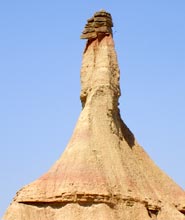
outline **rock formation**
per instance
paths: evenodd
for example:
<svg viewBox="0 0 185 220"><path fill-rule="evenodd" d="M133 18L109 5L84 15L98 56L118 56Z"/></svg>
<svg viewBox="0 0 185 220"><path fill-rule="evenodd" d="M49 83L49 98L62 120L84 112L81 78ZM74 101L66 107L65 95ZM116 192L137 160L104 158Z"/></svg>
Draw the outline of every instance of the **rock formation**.
<svg viewBox="0 0 185 220"><path fill-rule="evenodd" d="M96 38L101 35L103 36L108 35L112 35L112 28L113 26L111 14L106 12L103 10L99 12L96 12L93 17L87 20L87 23L85 27L83 33L82 31L81 39L92 39Z"/></svg>
<svg viewBox="0 0 185 220"><path fill-rule="evenodd" d="M118 104L118 99L120 95L119 79L120 75L112 34L112 22L110 14L103 11L101 11L95 14L93 18L89 20L82 35L82 39L87 39L86 47L84 51L81 72L81 99L83 108L72 136L62 156L56 162L47 173L34 182L22 188L17 194L4 215L4 220L90 220L94 219L101 220L147 220L151 219L164 220L181 220L185 219L185 195L184 191L156 166L143 149L136 141L134 136L121 119Z"/></svg>

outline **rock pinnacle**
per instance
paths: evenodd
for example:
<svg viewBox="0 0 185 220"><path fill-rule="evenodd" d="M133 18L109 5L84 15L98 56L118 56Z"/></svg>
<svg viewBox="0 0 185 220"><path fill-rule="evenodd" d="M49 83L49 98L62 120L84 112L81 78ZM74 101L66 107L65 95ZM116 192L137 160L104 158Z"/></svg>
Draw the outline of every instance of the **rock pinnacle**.
<svg viewBox="0 0 185 220"><path fill-rule="evenodd" d="M4 216L3 220L93 220L91 219L103 220L181 220L185 219L185 193L175 182L156 166L144 150L137 142L133 134L121 119L118 103L120 92L120 87L119 82L120 74L112 33L112 29L113 24L111 15L105 11L95 12L93 17L88 20L81 37L87 41L83 55L81 71L81 92L80 96L83 108L76 125L71 138L63 154L54 164L48 172L35 181L21 189L16 195L13 201L7 210Z"/></svg>

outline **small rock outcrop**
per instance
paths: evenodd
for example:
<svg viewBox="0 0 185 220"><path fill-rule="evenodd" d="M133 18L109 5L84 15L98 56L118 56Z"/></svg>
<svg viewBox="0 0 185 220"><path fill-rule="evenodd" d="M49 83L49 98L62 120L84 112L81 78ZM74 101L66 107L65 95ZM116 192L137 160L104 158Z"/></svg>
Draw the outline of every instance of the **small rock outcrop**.
<svg viewBox="0 0 185 220"><path fill-rule="evenodd" d="M185 220L185 192L171 179L162 171L157 167L144 150L137 142L134 136L122 120L118 106L118 101L120 94L120 88L119 81L120 73L111 30L112 22L110 14L101 11L96 13L86 26L81 38L88 40L84 51L81 72L81 92L80 96L83 108L71 138L63 154L54 164L48 172L38 179L20 190L7 210L4 216L3 220L90 220L94 219L103 220Z"/></svg>
<svg viewBox="0 0 185 220"><path fill-rule="evenodd" d="M111 14L106 12L107 11L102 10L100 11L95 13L93 17L87 20L87 23L85 27L83 33L82 31L81 39L92 39L96 38L100 36L110 35L111 34L112 36L112 30L113 24Z"/></svg>

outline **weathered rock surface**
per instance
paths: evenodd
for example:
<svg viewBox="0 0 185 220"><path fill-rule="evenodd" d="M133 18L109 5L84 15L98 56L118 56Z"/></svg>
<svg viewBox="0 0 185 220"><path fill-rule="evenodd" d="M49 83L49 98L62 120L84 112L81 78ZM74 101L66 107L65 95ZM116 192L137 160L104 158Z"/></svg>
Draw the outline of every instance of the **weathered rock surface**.
<svg viewBox="0 0 185 220"><path fill-rule="evenodd" d="M164 173L155 164L136 141L134 136L121 119L118 106L118 99L120 95L119 78L120 74L112 36L112 34L107 32L100 37L87 37L88 41L83 55L83 59L81 71L81 99L83 108L76 126L70 141L64 153L48 172L34 182L26 186L19 191L4 216L4 220L90 220L94 219L101 220L147 220L151 219L164 220L181 220L185 219L185 192Z"/></svg>
<svg viewBox="0 0 185 220"><path fill-rule="evenodd" d="M113 26L111 14L106 12L107 11L102 10L100 11L95 13L93 17L87 20L87 23L85 27L83 33L82 31L81 39L92 39L96 38L100 36L103 36L111 34L112 36L112 28Z"/></svg>

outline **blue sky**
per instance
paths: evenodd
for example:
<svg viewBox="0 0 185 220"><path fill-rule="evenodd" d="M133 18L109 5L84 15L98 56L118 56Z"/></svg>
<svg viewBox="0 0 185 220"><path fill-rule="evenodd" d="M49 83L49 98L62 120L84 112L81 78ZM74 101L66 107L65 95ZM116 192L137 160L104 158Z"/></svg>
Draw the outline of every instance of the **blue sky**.
<svg viewBox="0 0 185 220"><path fill-rule="evenodd" d="M185 148L185 140L184 136L185 126L185 15L185 0L131 0L103 1L99 0L89 1L66 1L62 2L58 0L49 1L38 0L26 1L1 0L0 5L0 146L1 151L0 160L0 216L1 216L19 189L37 178L49 169L52 164L59 158L69 140L81 109L81 104L79 99L80 87L80 68L85 42L79 38L87 19L100 9L105 9L111 13L114 21L114 36L121 73L121 85L122 95L120 99L120 106L122 118L133 132L139 142L157 164L183 188L185 188L184 162Z"/></svg>

